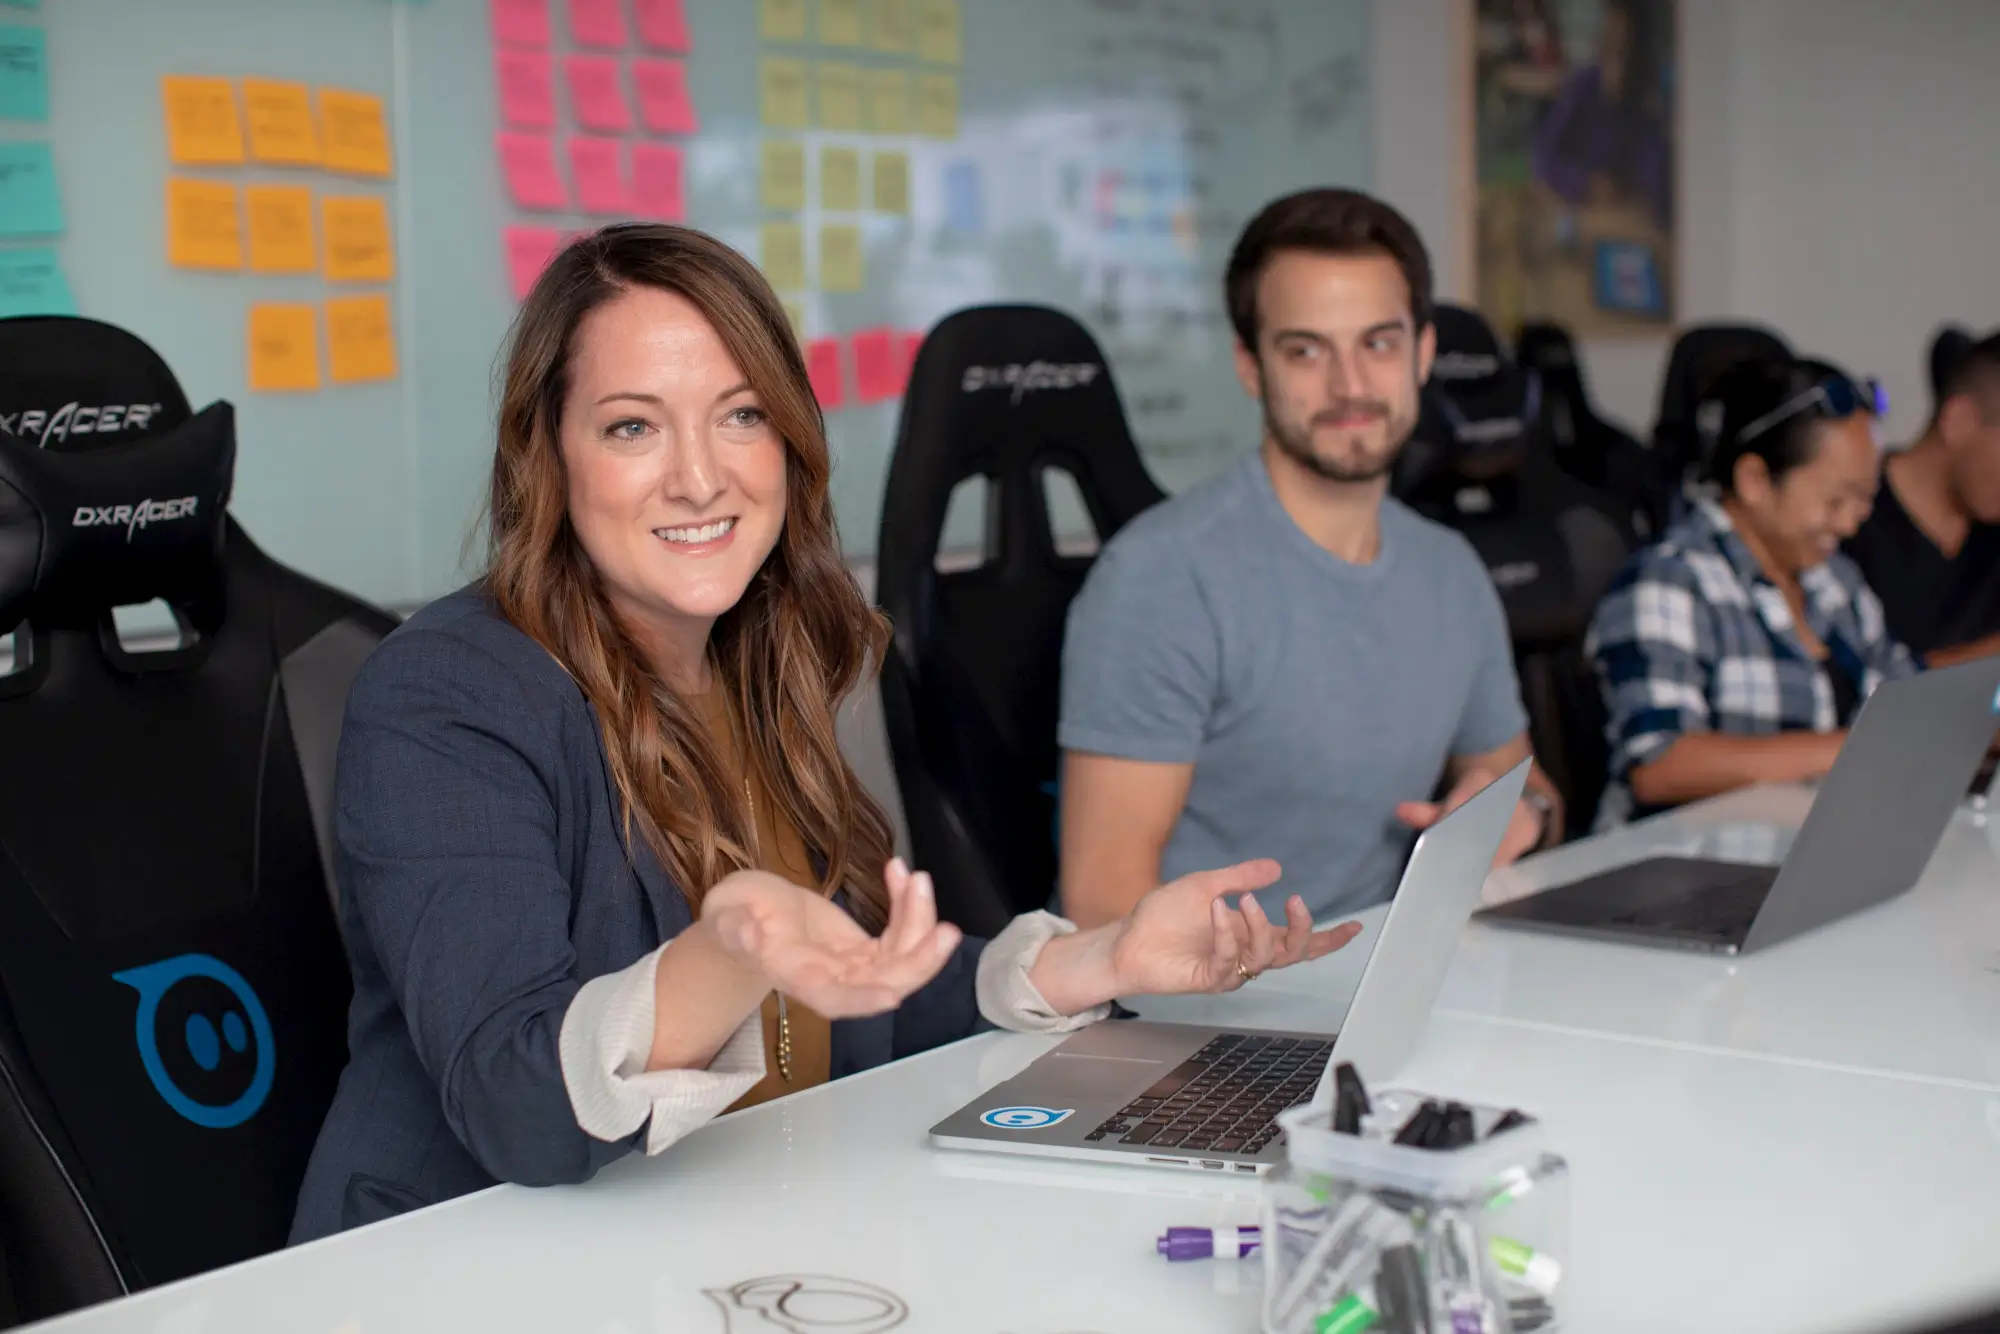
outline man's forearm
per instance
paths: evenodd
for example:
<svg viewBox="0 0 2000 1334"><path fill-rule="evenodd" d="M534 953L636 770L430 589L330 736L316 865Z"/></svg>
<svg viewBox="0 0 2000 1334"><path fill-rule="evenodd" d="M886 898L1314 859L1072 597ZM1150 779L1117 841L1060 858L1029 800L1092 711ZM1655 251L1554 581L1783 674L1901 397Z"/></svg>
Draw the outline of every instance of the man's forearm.
<svg viewBox="0 0 2000 1334"><path fill-rule="evenodd" d="M1157 884L1157 872L1149 874L1141 869L1086 866L1073 869L1066 868L1062 877L1061 902L1064 916L1085 929L1121 920Z"/></svg>

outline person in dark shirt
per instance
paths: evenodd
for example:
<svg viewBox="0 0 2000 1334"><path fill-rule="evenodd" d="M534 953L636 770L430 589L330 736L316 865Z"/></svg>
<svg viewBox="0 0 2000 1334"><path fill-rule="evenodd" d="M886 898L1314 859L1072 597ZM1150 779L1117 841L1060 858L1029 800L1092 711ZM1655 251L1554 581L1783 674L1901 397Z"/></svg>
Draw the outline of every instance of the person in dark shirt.
<svg viewBox="0 0 2000 1334"><path fill-rule="evenodd" d="M2000 332L1974 343L1960 331L1947 330L1933 350L1933 366L1939 370L1936 407L1925 432L1912 446L1887 460L1885 481L1869 519L1845 546L1883 603L1890 632L1936 667L2000 652Z"/></svg>

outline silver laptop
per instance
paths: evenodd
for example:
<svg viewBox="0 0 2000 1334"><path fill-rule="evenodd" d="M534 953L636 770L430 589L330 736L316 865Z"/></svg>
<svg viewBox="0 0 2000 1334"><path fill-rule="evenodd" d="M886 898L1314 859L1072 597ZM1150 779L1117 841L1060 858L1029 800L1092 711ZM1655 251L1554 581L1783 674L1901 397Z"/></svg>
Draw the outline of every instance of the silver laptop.
<svg viewBox="0 0 2000 1334"><path fill-rule="evenodd" d="M1652 857L1488 909L1478 919L1492 924L1731 955L1762 949L1894 897L1917 882L2000 725L2000 658L1987 658L1882 685L1865 703L1780 867L1681 857Z"/></svg>
<svg viewBox="0 0 2000 1334"><path fill-rule="evenodd" d="M1389 911L1372 941L1366 933L1344 948L1370 951L1351 1004L1337 1032L1316 1033L1234 1029L1139 1020L1105 1022L1089 1027L930 1129L938 1146L1027 1155L1118 1161L1254 1174L1279 1158L1277 1113L1316 1097L1328 1101L1334 1065L1351 1061L1369 1084L1384 1084L1400 1071L1412 1052L1519 799L1530 766L1524 761L1418 837Z"/></svg>

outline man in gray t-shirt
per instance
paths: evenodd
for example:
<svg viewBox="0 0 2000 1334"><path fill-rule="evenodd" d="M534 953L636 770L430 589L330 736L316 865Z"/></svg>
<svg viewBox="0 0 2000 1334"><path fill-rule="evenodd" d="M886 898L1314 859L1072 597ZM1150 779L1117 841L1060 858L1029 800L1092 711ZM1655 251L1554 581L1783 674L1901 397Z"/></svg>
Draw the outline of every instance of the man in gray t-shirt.
<svg viewBox="0 0 2000 1334"><path fill-rule="evenodd" d="M1428 259L1413 228L1387 205L1352 191L1312 190L1275 202L1250 224L1234 251L1226 284L1241 379L1264 408L1265 436L1256 454L1137 519L1105 547L1071 610L1063 656L1061 873L1064 912L1085 925L1121 916L1151 887L1189 872L1265 856L1281 862L1284 879L1260 898L1274 918L1283 907L1321 919L1381 902L1392 893L1413 832L1528 755L1526 729L1501 602L1481 562L1464 539L1386 497L1388 472L1413 426L1434 350ZM1509 859L1559 835L1560 808L1551 785L1537 772L1502 854Z"/></svg>

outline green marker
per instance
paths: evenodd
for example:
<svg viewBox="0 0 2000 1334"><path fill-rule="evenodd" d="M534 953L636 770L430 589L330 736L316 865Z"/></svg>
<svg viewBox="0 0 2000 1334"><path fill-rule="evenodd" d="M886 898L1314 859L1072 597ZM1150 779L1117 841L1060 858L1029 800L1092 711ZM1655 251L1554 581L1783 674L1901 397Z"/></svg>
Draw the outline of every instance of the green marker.
<svg viewBox="0 0 2000 1334"><path fill-rule="evenodd" d="M1515 1279L1545 1298L1552 1294L1560 1279L1562 1266L1559 1261L1524 1244L1504 1237L1494 1237L1489 1244L1489 1252L1501 1272Z"/></svg>
<svg viewBox="0 0 2000 1334"><path fill-rule="evenodd" d="M1315 1334L1359 1334L1372 1326L1379 1314L1357 1295L1351 1294L1316 1319L1314 1326Z"/></svg>

